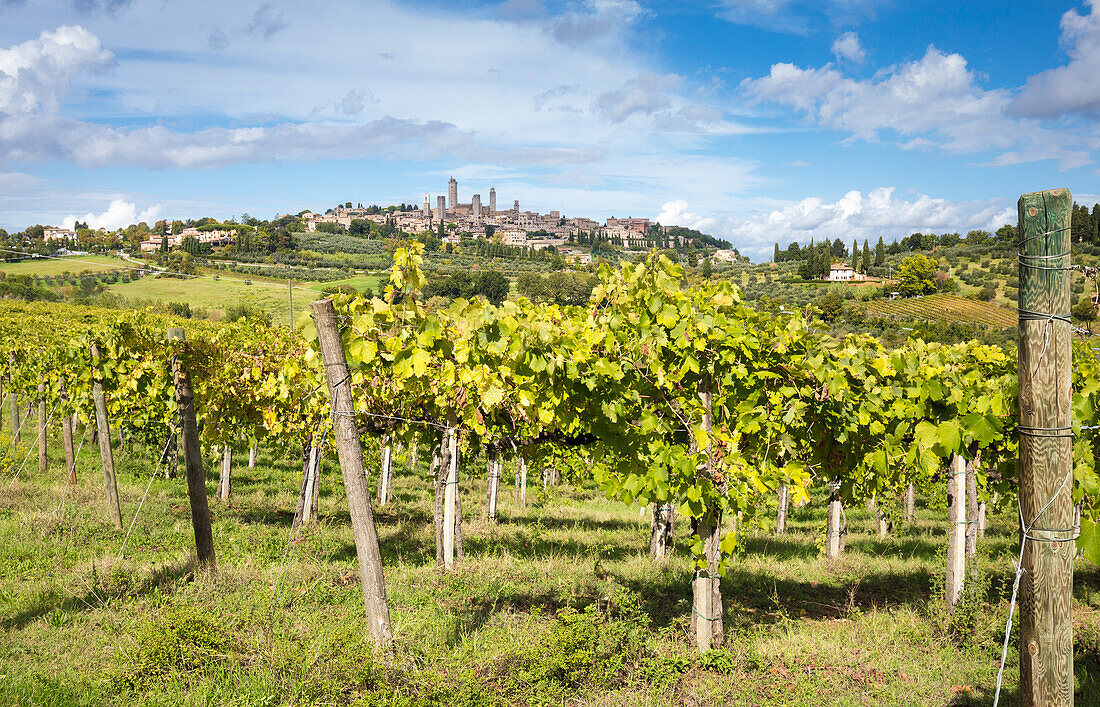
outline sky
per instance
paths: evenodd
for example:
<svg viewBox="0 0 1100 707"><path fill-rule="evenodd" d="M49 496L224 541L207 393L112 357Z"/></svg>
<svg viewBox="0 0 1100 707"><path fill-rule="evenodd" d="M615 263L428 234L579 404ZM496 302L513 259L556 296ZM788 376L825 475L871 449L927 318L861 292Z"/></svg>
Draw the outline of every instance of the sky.
<svg viewBox="0 0 1100 707"><path fill-rule="evenodd" d="M644 217L711 232L758 261L770 258L774 242L896 238L916 231L959 232L1016 223L1015 202L1022 193L1067 186L1081 204L1100 201L1100 0L935 4L897 0L325 0L306 3L283 0L0 0L0 228L88 223L112 229L142 220L253 216L264 218L343 203L421 203L424 193L445 194L450 175L459 181L460 201L495 186L499 204L593 218Z"/></svg>

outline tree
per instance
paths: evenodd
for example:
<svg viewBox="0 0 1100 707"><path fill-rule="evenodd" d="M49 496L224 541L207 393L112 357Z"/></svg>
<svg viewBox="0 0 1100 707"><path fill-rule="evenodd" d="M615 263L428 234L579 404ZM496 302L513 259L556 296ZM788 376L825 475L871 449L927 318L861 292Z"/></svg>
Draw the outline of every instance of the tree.
<svg viewBox="0 0 1100 707"><path fill-rule="evenodd" d="M863 245L861 263L861 272L867 273L871 264L871 253L868 242L866 239Z"/></svg>
<svg viewBox="0 0 1100 707"><path fill-rule="evenodd" d="M936 291L936 283L937 265L936 261L921 254L917 254L904 258L898 266L896 276L898 291L907 296L918 296Z"/></svg>
<svg viewBox="0 0 1100 707"><path fill-rule="evenodd" d="M997 240L1002 243L1013 244L1017 241L1017 228L1014 226L1006 224L1004 225L996 231Z"/></svg>
<svg viewBox="0 0 1100 707"><path fill-rule="evenodd" d="M773 258L773 262L777 263L781 261L781 252L777 241L774 246Z"/></svg>
<svg viewBox="0 0 1100 707"><path fill-rule="evenodd" d="M1085 296L1080 298L1076 305L1074 305L1071 311L1073 317L1082 322L1087 330L1091 333L1091 323L1095 320L1097 312L1097 305L1092 302L1090 297Z"/></svg>
<svg viewBox="0 0 1100 707"><path fill-rule="evenodd" d="M835 258L844 258L847 254L847 250L840 238L835 238L831 245L831 255Z"/></svg>
<svg viewBox="0 0 1100 707"><path fill-rule="evenodd" d="M880 236L875 249L874 265L877 267L883 266L885 259L885 246L882 237Z"/></svg>
<svg viewBox="0 0 1100 707"><path fill-rule="evenodd" d="M822 319L827 322L832 322L840 316L843 306L843 296L834 288L829 291L818 303L822 313Z"/></svg>
<svg viewBox="0 0 1100 707"><path fill-rule="evenodd" d="M851 267L854 272L859 271L859 259L860 253L858 247L858 242L854 238L851 250Z"/></svg>
<svg viewBox="0 0 1100 707"><path fill-rule="evenodd" d="M712 266L710 257L706 257L703 261L700 269L700 273L703 278L709 280L712 275Z"/></svg>

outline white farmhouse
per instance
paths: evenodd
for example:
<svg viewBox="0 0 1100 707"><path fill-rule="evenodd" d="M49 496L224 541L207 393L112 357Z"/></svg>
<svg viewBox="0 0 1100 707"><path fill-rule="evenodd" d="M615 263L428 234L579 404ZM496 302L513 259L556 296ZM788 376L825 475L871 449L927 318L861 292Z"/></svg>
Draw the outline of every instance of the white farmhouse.
<svg viewBox="0 0 1100 707"><path fill-rule="evenodd" d="M830 266L829 273L824 279L831 282L839 282L862 281L865 275L856 271L848 265L839 263L835 263Z"/></svg>

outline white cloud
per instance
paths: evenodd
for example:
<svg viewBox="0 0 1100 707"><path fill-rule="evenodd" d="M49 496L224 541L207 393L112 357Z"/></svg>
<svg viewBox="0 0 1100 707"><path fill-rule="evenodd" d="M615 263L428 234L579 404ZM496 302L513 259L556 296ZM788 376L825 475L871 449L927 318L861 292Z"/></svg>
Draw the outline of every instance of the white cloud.
<svg viewBox="0 0 1100 707"><path fill-rule="evenodd" d="M0 121L5 114L18 117L54 113L58 110L62 99L69 91L70 82L74 75L83 72L100 72L111 66L113 61L112 53L103 48L96 36L79 26L63 26L54 31L44 31L37 39L24 42L7 49L0 49Z"/></svg>
<svg viewBox="0 0 1100 707"><path fill-rule="evenodd" d="M99 214L89 213L81 217L72 215L64 217L61 223L66 228L72 228L77 221L88 223L89 228L113 230L144 221L150 225L157 220L161 212L161 206L157 204L139 213L135 204L121 199L111 201L106 211Z"/></svg>
<svg viewBox="0 0 1100 707"><path fill-rule="evenodd" d="M837 38L832 45L831 50L838 59L845 60L858 64L863 62L866 56L866 53L860 42L858 35L854 32L848 31Z"/></svg>
<svg viewBox="0 0 1100 707"><path fill-rule="evenodd" d="M555 21L551 34L564 44L578 46L609 34L618 35L626 30L645 12L640 5L633 0L585 0L583 9L566 14Z"/></svg>
<svg viewBox="0 0 1100 707"><path fill-rule="evenodd" d="M839 238L844 241L884 238L888 241L915 232L965 232L977 228L993 230L1016 219L1015 207L1001 199L985 201L959 202L919 194L912 200L895 198L893 187L882 187L869 192L851 191L835 202L828 202L815 196L765 211L746 219L737 219L727 216L704 216L692 211L685 200L675 200L665 204L658 218L663 225L680 225L698 229L728 240L744 254L758 261L768 258L775 242L784 248L793 240L803 244Z"/></svg>
<svg viewBox="0 0 1100 707"><path fill-rule="evenodd" d="M682 77L672 74L662 76L652 73L645 73L630 79L620 88L600 94L592 105L595 110L613 123L619 123L635 113L650 115L658 111L669 107L670 103L666 91L680 83Z"/></svg>
<svg viewBox="0 0 1100 707"><path fill-rule="evenodd" d="M849 26L874 19L876 6L882 4L882 0L717 0L717 16L732 23L759 27L767 31L809 35L819 28L827 26Z"/></svg>
<svg viewBox="0 0 1100 707"><path fill-rule="evenodd" d="M1025 89L1012 101L1010 108L1015 115L1043 118L1052 118L1069 114L1078 114L1100 119L1100 17L1100 7L1095 0L1086 0L1090 13L1082 17L1075 8L1067 11L1061 19L1062 34L1061 41L1070 59L1069 64L1045 71L1028 78Z"/></svg>
<svg viewBox="0 0 1100 707"><path fill-rule="evenodd" d="M851 133L851 139L878 142L886 132L897 134L899 146L908 149L938 148L957 153L972 153L1003 149L1013 163L1056 158L1064 170L1093 162L1087 148L1097 149L1096 139L1066 131L1047 129L1035 121L1013 118L1005 113L1012 96L1006 89L983 89L961 55L944 53L930 46L921 59L883 70L867 80L848 77L833 65L804 69L789 63L773 64L768 76L742 81L741 88L751 99L792 107L823 127Z"/></svg>

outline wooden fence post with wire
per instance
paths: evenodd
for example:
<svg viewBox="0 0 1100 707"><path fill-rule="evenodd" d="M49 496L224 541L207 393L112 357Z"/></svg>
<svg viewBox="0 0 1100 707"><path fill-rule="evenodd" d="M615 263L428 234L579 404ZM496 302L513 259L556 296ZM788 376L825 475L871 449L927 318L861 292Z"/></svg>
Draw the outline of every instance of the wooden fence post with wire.
<svg viewBox="0 0 1100 707"><path fill-rule="evenodd" d="M350 376L333 304L328 298L314 302L311 306L329 389L335 440L348 503L357 553L362 588L370 635L376 646L388 653L392 650L393 639L382 562L359 434L356 423Z"/></svg>
<svg viewBox="0 0 1100 707"><path fill-rule="evenodd" d="M199 563L213 570L216 566L205 476L195 414L194 397L188 370L178 355L173 354L171 360L184 460L185 472L192 515L192 521L196 542L196 550ZM169 341L179 340L182 346L186 335L183 328L173 328L168 330Z"/></svg>
<svg viewBox="0 0 1100 707"><path fill-rule="evenodd" d="M98 372L100 353L97 344L91 343L90 348L93 372L93 398L102 466L105 482L105 490L108 512L116 530L122 530L123 526L117 488L108 414L103 384Z"/></svg>
<svg viewBox="0 0 1100 707"><path fill-rule="evenodd" d="M1019 498L1021 514L1020 643L1020 699L1023 705L1072 705L1074 696L1072 621L1072 574L1074 553L1071 404L1070 235L1071 193L1063 188L1022 195L1018 201L1019 295Z"/></svg>

